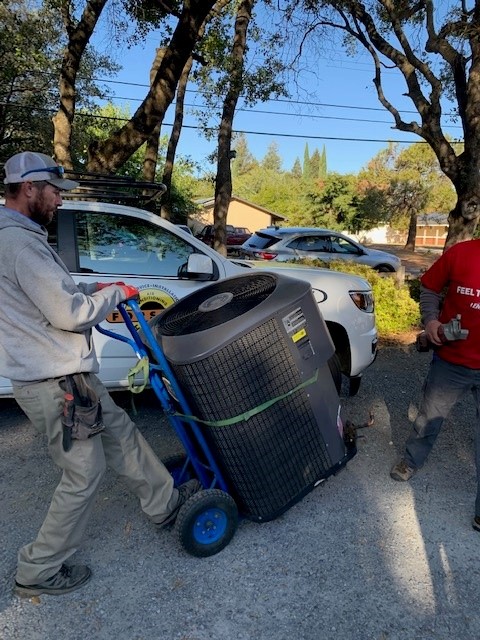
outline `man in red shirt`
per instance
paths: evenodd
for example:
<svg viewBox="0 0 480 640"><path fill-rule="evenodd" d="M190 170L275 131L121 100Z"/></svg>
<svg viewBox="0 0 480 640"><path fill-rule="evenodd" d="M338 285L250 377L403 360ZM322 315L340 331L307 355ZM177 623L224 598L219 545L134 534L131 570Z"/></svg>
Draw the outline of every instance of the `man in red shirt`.
<svg viewBox="0 0 480 640"><path fill-rule="evenodd" d="M478 419L480 415L480 260L480 239L455 244L443 254L421 278L420 309L427 338L434 347L434 354L425 383L418 414L407 442L403 458L392 468L390 475L396 481L408 481L425 462L436 440L445 419L455 404L467 391L471 391L476 406L477 420L475 427L475 439L477 478L477 492L473 528L480 532L480 423ZM461 327L469 332L466 339L446 340L441 326L459 315L461 316Z"/></svg>

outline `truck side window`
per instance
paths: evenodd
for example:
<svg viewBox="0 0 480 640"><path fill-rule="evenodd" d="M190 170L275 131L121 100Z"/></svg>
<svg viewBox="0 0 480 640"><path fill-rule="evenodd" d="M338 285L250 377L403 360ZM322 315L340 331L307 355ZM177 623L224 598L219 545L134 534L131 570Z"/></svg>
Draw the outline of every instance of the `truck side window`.
<svg viewBox="0 0 480 640"><path fill-rule="evenodd" d="M76 216L77 238L80 272L126 275L144 275L166 277L176 277L180 266L186 262L189 255L196 250L183 239L163 228L133 217L85 212L78 212Z"/></svg>

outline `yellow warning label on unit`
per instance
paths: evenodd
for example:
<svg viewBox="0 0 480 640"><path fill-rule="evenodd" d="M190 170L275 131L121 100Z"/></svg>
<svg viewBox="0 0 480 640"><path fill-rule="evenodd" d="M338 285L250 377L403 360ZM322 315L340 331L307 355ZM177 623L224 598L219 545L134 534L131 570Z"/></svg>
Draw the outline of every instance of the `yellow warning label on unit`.
<svg viewBox="0 0 480 640"><path fill-rule="evenodd" d="M293 334L292 339L294 343L296 343L307 335L306 331L303 327L302 329Z"/></svg>

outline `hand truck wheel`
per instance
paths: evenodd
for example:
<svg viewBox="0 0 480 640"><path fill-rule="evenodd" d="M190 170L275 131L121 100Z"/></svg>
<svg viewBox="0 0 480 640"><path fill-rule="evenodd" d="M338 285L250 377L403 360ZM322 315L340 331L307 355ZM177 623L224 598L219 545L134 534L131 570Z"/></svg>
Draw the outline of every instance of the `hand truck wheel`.
<svg viewBox="0 0 480 640"><path fill-rule="evenodd" d="M238 510L235 502L229 494L217 489L207 489L194 494L180 509L175 522L175 531L178 539L183 549L195 557L206 557L214 555L226 547L232 538L238 526Z"/></svg>

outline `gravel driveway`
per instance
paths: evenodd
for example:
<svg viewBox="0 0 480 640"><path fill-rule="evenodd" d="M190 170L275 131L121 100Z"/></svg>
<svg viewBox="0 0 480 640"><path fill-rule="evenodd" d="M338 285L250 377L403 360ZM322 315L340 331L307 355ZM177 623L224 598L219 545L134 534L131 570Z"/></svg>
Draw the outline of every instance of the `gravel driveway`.
<svg viewBox="0 0 480 640"><path fill-rule="evenodd" d="M472 424L475 416L468 400L458 405L445 427L426 467L408 484L394 483L387 472L402 449L430 356L407 348L384 347L366 375L357 398L342 398L343 416L360 425L373 410L375 426L359 431L358 454L338 476L329 479L277 520L263 524L242 522L232 542L220 554L208 559L197 559L183 552L171 532L158 533L143 515L132 497L112 474L105 477L83 546L75 558L90 565L95 573L87 587L65 596L18 599L11 592L17 548L33 538L40 524L59 475L50 462L44 443L11 401L2 401L0 408L1 541L0 634L1 640L50 640L56 638L106 640L443 640L480 638L478 599L480 535L471 529L475 484ZM137 401L137 424L161 456L178 447L156 404L147 398ZM129 403L125 396L117 396L121 402Z"/></svg>

